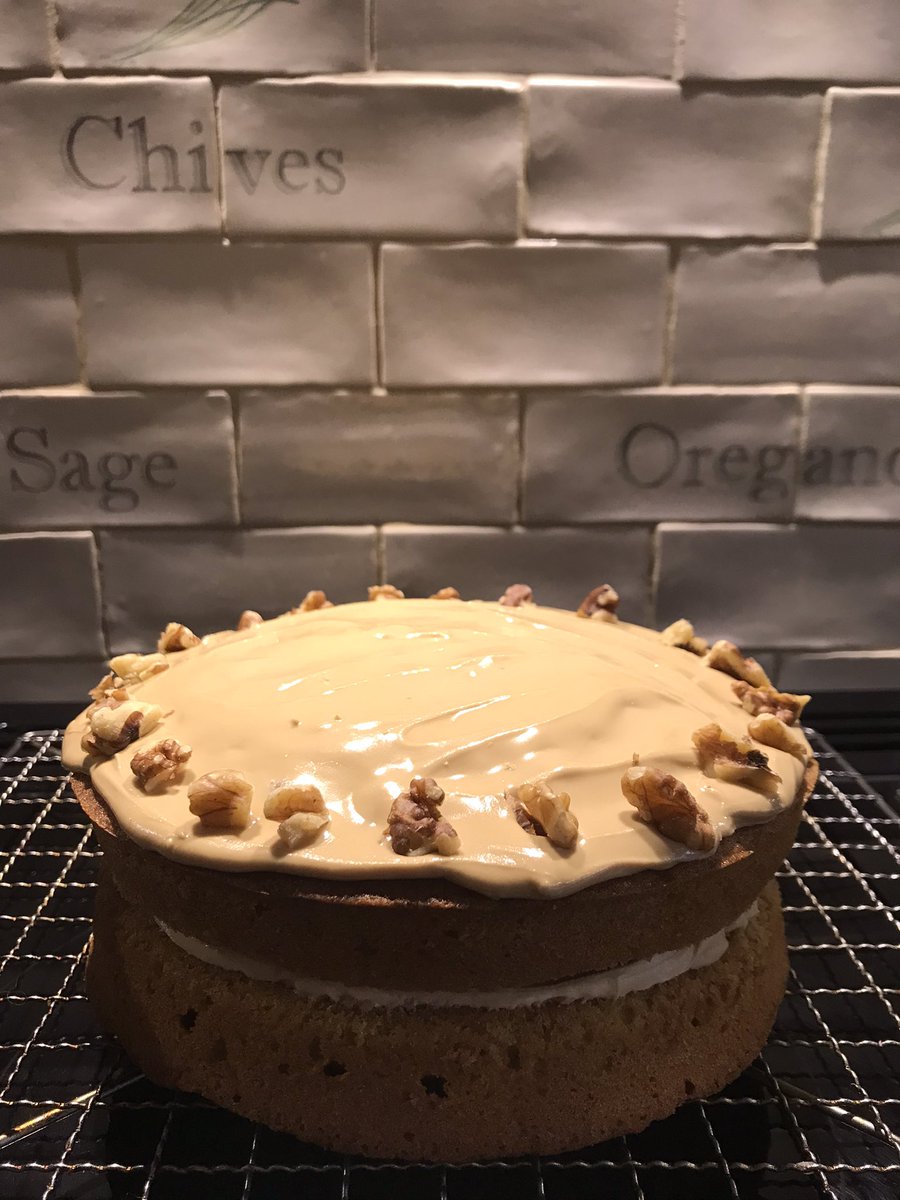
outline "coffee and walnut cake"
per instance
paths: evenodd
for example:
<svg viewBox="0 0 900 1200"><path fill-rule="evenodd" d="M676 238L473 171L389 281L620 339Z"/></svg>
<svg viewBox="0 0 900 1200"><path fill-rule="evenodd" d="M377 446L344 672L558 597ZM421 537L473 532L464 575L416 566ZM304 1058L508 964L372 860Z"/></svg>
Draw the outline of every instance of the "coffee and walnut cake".
<svg viewBox="0 0 900 1200"><path fill-rule="evenodd" d="M394 587L373 588L366 602L332 606L320 591L273 621L247 611L233 630L199 638L182 624L168 624L154 653L120 655L65 735L64 757L104 853L87 984L102 1021L154 1081L195 1091L240 1113L332 1149L381 1157L445 1161L562 1151L637 1129L733 1079L762 1047L783 991L788 963L774 873L790 847L816 769L797 720L807 698L776 691L759 665L727 641L708 646L684 619L660 633L622 622L614 589L600 585L574 613L538 606L526 585L513 585L498 602L463 601L451 587L428 599L406 599Z"/></svg>

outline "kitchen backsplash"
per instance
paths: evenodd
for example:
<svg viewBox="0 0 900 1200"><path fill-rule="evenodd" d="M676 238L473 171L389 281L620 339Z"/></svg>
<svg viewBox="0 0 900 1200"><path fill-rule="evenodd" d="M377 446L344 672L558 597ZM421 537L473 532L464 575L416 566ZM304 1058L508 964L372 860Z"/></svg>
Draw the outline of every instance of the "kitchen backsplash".
<svg viewBox="0 0 900 1200"><path fill-rule="evenodd" d="M95 679L106 654L149 645L169 618L203 631L232 625L245 606L273 615L320 586L336 601L364 597L368 583L387 580L416 595L453 583L464 595L494 598L509 582L531 582L540 601L573 607L595 582L615 583L626 619L662 624L687 614L707 636L728 635L758 653L786 687L900 687L900 2L890 0L472 0L57 0L0 0L0 701L75 698Z"/></svg>

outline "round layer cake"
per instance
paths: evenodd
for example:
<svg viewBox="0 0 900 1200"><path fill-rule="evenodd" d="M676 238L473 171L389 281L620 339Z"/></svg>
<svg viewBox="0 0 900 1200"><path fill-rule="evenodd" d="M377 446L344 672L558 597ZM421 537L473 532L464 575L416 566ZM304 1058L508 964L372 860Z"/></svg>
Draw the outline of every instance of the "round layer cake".
<svg viewBox="0 0 900 1200"><path fill-rule="evenodd" d="M787 958L774 873L789 849L816 769L796 721L805 699L777 692L756 664L726 642L707 647L683 621L660 634L617 620L612 589L596 589L576 614L534 605L526 588L512 588L499 603L406 599L380 588L375 601L329 607L320 594L275 621L244 613L239 629L198 639L182 626L167 626L156 654L119 656L65 736L64 757L104 853L87 986L103 1021L153 1080L187 1089L329 1149L381 1157L444 1161L564 1151L640 1128L692 1097L711 1093L739 1073L763 1045L783 991Z"/></svg>

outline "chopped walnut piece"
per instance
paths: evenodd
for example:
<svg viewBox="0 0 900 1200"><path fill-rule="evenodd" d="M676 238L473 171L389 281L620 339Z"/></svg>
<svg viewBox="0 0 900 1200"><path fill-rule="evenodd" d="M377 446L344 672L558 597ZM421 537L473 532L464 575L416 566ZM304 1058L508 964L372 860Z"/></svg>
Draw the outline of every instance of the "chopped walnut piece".
<svg viewBox="0 0 900 1200"><path fill-rule="evenodd" d="M254 610L244 610L241 614L237 626L237 631L244 631L262 624L264 620L260 613Z"/></svg>
<svg viewBox="0 0 900 1200"><path fill-rule="evenodd" d="M701 808L686 786L673 776L656 768L640 766L635 754L635 764L624 773L621 780L621 787L624 797L637 811L639 818L655 827L661 834L694 850L708 852L717 845L718 837L705 810Z"/></svg>
<svg viewBox="0 0 900 1200"><path fill-rule="evenodd" d="M321 791L313 784L298 783L289 779L285 779L271 783L264 805L264 816L269 819L283 821L296 812L317 813L325 812L325 804Z"/></svg>
<svg viewBox="0 0 900 1200"><path fill-rule="evenodd" d="M242 829L248 825L253 791L251 783L241 772L234 770L222 770L208 773L193 781L188 788L189 809L205 825L212 827Z"/></svg>
<svg viewBox="0 0 900 1200"><path fill-rule="evenodd" d="M772 714L788 725L795 724L811 697L807 695L798 695L780 692L771 687L761 687L755 688L743 681L736 681L731 687L745 710L753 716L763 713Z"/></svg>
<svg viewBox="0 0 900 1200"><path fill-rule="evenodd" d="M175 622L169 622L160 635L157 644L157 648L160 653L170 653L182 651L193 647L199 644L201 639L186 626Z"/></svg>
<svg viewBox="0 0 900 1200"><path fill-rule="evenodd" d="M334 606L328 599L324 591L318 590L309 590L299 606L290 610L292 614L303 612L316 611L322 609L330 608Z"/></svg>
<svg viewBox="0 0 900 1200"><path fill-rule="evenodd" d="M179 780L192 753L191 747L181 745L176 739L170 738L159 742L153 746L134 755L131 761L131 768L138 785L146 792L156 792Z"/></svg>
<svg viewBox="0 0 900 1200"><path fill-rule="evenodd" d="M405 856L418 856L434 851L442 855L452 855L457 853L460 847L460 839L454 828L442 817L440 807L446 794L433 778L414 777L410 782L408 791L397 796L393 802L389 813L386 833L390 836L392 850L397 854Z"/></svg>
<svg viewBox="0 0 900 1200"><path fill-rule="evenodd" d="M612 621L617 619L616 613L620 600L618 593L611 585L603 584L592 589L585 597L577 610L576 615L583 618L593 618L603 620Z"/></svg>
<svg viewBox="0 0 900 1200"><path fill-rule="evenodd" d="M507 607L519 607L528 604L534 603L532 588L528 585L519 583L510 585L499 599L500 604Z"/></svg>
<svg viewBox="0 0 900 1200"><path fill-rule="evenodd" d="M706 664L714 669L721 671L737 679L742 680L756 687L771 687L771 682L758 662L753 658L745 657L734 643L726 640L719 640L712 645L706 657Z"/></svg>
<svg viewBox="0 0 900 1200"><path fill-rule="evenodd" d="M709 649L709 644L705 639L696 635L692 623L685 618L681 618L674 622L661 632L660 637L665 644L686 650L698 656L706 655Z"/></svg>
<svg viewBox="0 0 900 1200"><path fill-rule="evenodd" d="M110 756L120 751L147 734L158 725L162 717L162 710L157 706L130 699L116 703L115 707L108 704L97 707L89 716L90 734L83 739L82 746L92 753Z"/></svg>
<svg viewBox="0 0 900 1200"><path fill-rule="evenodd" d="M112 672L104 676L87 694L96 704L100 704L112 698L123 700L127 698L127 692L124 688L122 680Z"/></svg>
<svg viewBox="0 0 900 1200"><path fill-rule="evenodd" d="M373 601L391 599L404 599L405 595L401 590L390 584L384 584L382 585L373 585L368 588L368 597L369 601Z"/></svg>
<svg viewBox="0 0 900 1200"><path fill-rule="evenodd" d="M810 753L808 745L803 738L784 721L777 716L767 712L757 716L749 722L748 731L751 737L765 745L787 752L804 763L808 761Z"/></svg>
<svg viewBox="0 0 900 1200"><path fill-rule="evenodd" d="M527 829L523 816L527 817L533 828L529 831L545 837L553 844L563 849L572 849L578 840L578 820L570 810L571 799L568 793L554 791L545 779L539 782L522 784L507 789L507 797L513 805L517 820Z"/></svg>
<svg viewBox="0 0 900 1200"><path fill-rule="evenodd" d="M294 850L311 841L330 820L329 814L325 812L296 811L280 823L278 829L278 836L285 844L289 850Z"/></svg>
<svg viewBox="0 0 900 1200"><path fill-rule="evenodd" d="M125 685L134 685L168 669L169 665L162 653L153 653L144 655L136 653L129 653L113 657L108 664Z"/></svg>
<svg viewBox="0 0 900 1200"><path fill-rule="evenodd" d="M443 587L436 592L429 598L434 599L442 600L453 599L461 599L460 594L456 588L452 587Z"/></svg>
<svg viewBox="0 0 900 1200"><path fill-rule="evenodd" d="M747 786L771 798L777 797L780 778L770 767L767 756L753 746L748 738L738 739L727 733L717 723L710 723L694 732L692 738L701 770L707 775L724 781Z"/></svg>

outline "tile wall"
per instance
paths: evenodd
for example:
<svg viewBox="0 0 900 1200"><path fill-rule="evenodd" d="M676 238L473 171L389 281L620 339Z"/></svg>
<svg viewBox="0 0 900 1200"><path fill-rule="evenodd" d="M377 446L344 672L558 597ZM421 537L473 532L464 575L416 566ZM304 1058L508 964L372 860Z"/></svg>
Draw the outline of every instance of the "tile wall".
<svg viewBox="0 0 900 1200"><path fill-rule="evenodd" d="M148 645L169 618L205 631L230 625L248 605L273 615L318 585L345 601L379 578L417 595L445 584L488 598L522 579L546 602L573 607L591 585L609 579L622 592L624 616L657 624L688 614L707 636L729 634L759 653L787 687L900 687L900 4L895 0L481 0L269 0L239 7L224 0L0 0L0 701L74 698L93 681L106 654Z"/></svg>

